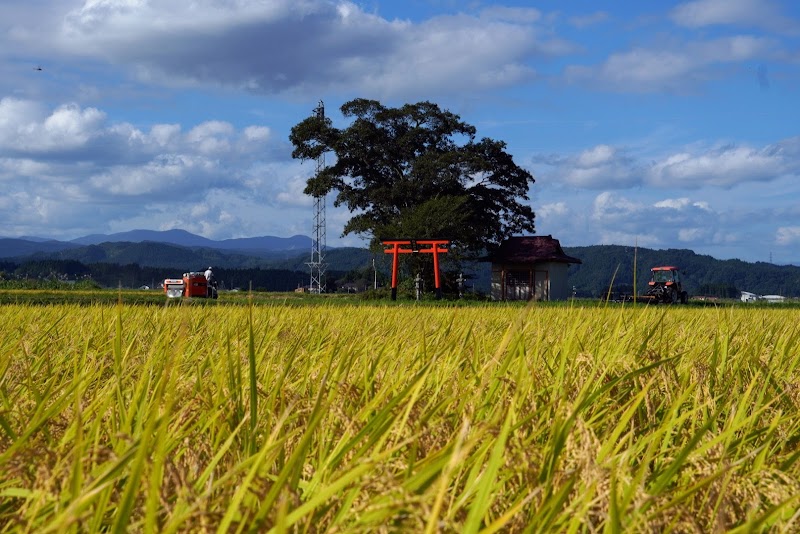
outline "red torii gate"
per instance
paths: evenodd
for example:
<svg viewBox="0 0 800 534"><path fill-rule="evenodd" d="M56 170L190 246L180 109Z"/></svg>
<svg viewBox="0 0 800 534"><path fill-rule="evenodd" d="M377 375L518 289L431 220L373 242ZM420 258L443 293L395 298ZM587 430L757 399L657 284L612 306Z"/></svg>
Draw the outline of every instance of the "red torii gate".
<svg viewBox="0 0 800 534"><path fill-rule="evenodd" d="M392 264L391 296L392 300L396 300L397 294L397 285L399 261L399 254L420 253L429 253L433 255L435 282L436 294L436 298L440 299L442 295L439 268L439 254L448 252L447 244L449 246L451 240L437 239L424 239L420 240L408 239L389 239L380 241L386 248L383 252L393 255Z"/></svg>

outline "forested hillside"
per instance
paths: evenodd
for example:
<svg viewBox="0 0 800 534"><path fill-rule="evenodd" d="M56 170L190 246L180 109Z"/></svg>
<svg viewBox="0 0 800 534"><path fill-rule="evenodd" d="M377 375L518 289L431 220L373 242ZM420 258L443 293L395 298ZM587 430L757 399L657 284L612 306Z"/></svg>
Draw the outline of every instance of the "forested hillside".
<svg viewBox="0 0 800 534"><path fill-rule="evenodd" d="M181 266L186 270L205 269L208 265L235 268L250 268L265 267L264 259L256 256L232 253L210 248L193 248L157 242L107 242L96 245L91 245L54 252L41 252L22 258L16 258L16 261L31 260L73 260L87 265L95 263L136 264L146 267L170 267Z"/></svg>
<svg viewBox="0 0 800 534"><path fill-rule="evenodd" d="M634 251L636 255L638 292L645 290L651 267L659 265L673 265L681 269L684 284L690 295L738 298L742 290L760 294L779 294L791 297L800 296L800 267L775 265L763 262L749 263L738 260L719 260L710 256L697 254L690 250L680 249L655 250L611 245L580 247L564 247L566 253L582 260L583 264L570 266L570 282L581 295L598 297L607 293L613 279L614 292L632 293L633 283Z"/></svg>

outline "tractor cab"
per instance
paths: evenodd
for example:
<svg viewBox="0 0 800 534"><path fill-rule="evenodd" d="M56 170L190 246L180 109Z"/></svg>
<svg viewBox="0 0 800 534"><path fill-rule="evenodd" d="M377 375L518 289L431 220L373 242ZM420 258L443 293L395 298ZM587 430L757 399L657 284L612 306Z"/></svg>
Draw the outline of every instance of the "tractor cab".
<svg viewBox="0 0 800 534"><path fill-rule="evenodd" d="M646 296L650 298L655 302L675 304L679 302L684 304L688 302L688 296L687 292L683 290L679 269L674 266L659 266L651 268L651 278L648 284L648 290Z"/></svg>
<svg viewBox="0 0 800 534"><path fill-rule="evenodd" d="M651 269L651 280L648 285L652 286L658 284L664 284L669 286L680 282L679 272L678 268L670 266L665 266L663 267L655 267Z"/></svg>

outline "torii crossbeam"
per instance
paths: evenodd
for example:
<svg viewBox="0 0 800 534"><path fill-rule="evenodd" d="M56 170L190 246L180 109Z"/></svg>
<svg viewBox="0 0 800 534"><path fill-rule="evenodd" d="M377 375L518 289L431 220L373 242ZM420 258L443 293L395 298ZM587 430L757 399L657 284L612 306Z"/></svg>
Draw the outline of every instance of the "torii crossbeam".
<svg viewBox="0 0 800 534"><path fill-rule="evenodd" d="M420 253L429 253L433 255L436 296L440 300L442 295L441 286L439 264L439 254L447 253L450 240L438 239L425 239L421 240L409 239L387 239L380 242L386 247L384 252L393 255L392 262L391 296L392 300L396 300L397 296L397 290L399 259L399 254Z"/></svg>

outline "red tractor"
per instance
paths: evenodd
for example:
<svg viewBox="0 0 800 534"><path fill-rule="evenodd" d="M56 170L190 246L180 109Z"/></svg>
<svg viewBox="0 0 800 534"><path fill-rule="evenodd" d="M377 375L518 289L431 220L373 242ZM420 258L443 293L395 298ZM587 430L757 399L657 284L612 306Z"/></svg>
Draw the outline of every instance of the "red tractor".
<svg viewBox="0 0 800 534"><path fill-rule="evenodd" d="M678 268L673 266L659 266L651 268L651 278L648 284L648 289L644 297L652 302L657 303L677 304L678 303L686 304L688 301L688 293L683 289Z"/></svg>

